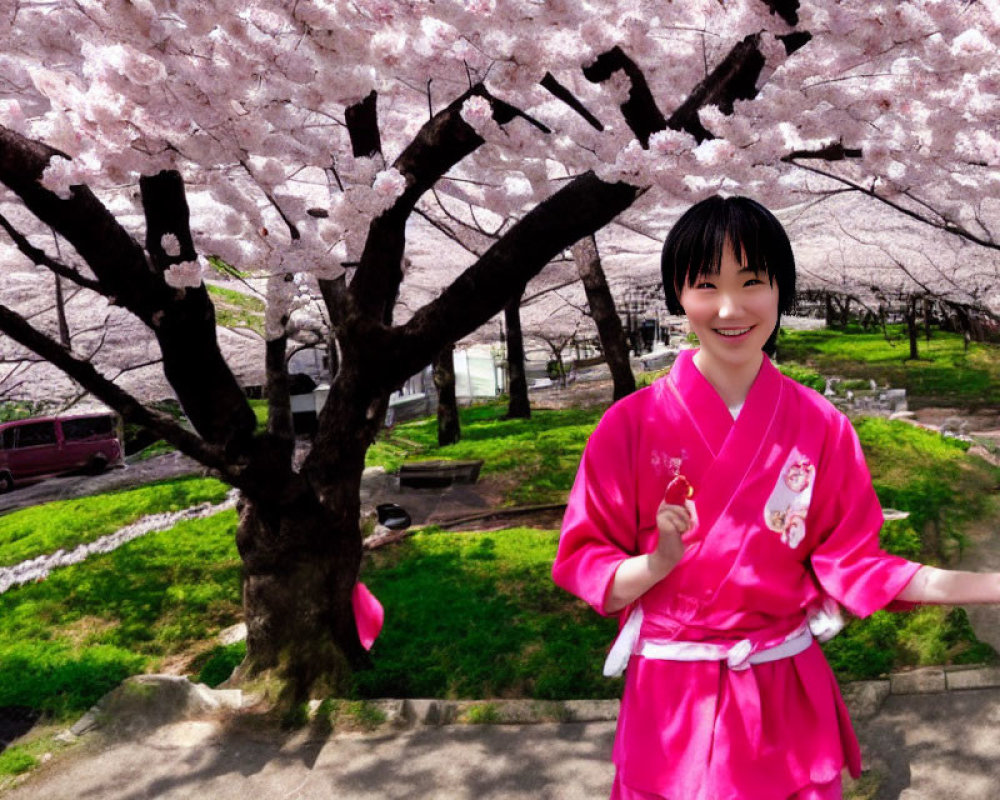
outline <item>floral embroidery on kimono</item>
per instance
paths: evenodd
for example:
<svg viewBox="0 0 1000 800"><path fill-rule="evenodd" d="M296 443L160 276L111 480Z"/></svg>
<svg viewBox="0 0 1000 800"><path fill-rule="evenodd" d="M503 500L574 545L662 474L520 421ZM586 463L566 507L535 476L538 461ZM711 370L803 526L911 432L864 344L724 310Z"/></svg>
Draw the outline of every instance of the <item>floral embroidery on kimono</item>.
<svg viewBox="0 0 1000 800"><path fill-rule="evenodd" d="M765 506L764 513L765 522L768 528L780 534L780 541L793 549L797 548L806 535L806 520L812 493L815 468L808 458L804 456L797 450L793 450L781 470L780 476Z"/></svg>

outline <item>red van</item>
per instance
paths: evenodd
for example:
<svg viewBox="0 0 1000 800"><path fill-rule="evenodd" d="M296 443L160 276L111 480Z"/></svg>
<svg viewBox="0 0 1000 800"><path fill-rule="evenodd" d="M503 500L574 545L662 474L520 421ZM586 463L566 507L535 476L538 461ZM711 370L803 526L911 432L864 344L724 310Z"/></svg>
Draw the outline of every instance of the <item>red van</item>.
<svg viewBox="0 0 1000 800"><path fill-rule="evenodd" d="M110 412L85 415L23 419L0 424L0 492L8 491L18 483L76 470L85 470L98 473L110 466L121 466L124 462L118 417Z"/></svg>

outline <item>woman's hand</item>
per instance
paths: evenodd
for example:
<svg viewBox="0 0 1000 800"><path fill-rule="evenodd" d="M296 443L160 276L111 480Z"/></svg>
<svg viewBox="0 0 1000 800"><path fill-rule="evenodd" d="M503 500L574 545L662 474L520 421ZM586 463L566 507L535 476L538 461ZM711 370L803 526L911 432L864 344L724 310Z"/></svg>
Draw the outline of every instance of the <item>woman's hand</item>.
<svg viewBox="0 0 1000 800"><path fill-rule="evenodd" d="M661 573L661 580L680 562L686 548L681 536L691 528L691 517L685 506L668 504L662 500L657 510L656 520L658 532L658 541L655 550L650 553L650 567L654 573Z"/></svg>
<svg viewBox="0 0 1000 800"><path fill-rule="evenodd" d="M658 533L657 545L652 552L625 559L618 567L605 601L605 613L613 614L629 605L670 573L681 560L686 549L682 536L691 526L691 516L686 507L661 501L657 510L656 521Z"/></svg>

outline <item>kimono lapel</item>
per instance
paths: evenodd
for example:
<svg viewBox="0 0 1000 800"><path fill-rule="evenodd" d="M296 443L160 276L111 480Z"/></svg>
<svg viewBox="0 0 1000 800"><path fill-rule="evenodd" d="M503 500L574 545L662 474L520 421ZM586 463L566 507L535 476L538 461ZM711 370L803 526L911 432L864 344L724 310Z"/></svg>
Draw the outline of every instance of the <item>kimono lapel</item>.
<svg viewBox="0 0 1000 800"><path fill-rule="evenodd" d="M681 417L686 428L696 432L710 459L716 458L723 446L733 426L732 416L722 399L693 363L694 350L684 350L679 353L668 376L669 399L683 412ZM682 465L683 472L688 465ZM689 479L696 476L688 475Z"/></svg>
<svg viewBox="0 0 1000 800"><path fill-rule="evenodd" d="M684 412L682 424L697 433L702 447L691 448L688 464L682 464L681 469L695 488L694 500L698 518L695 542L700 545L712 531L718 519L726 510L756 461L763 444L771 439L771 430L778 416L782 392L782 380L780 374L766 356L735 424L727 407L714 389L693 363L693 352L685 351L680 354L670 374L672 392L678 408Z"/></svg>

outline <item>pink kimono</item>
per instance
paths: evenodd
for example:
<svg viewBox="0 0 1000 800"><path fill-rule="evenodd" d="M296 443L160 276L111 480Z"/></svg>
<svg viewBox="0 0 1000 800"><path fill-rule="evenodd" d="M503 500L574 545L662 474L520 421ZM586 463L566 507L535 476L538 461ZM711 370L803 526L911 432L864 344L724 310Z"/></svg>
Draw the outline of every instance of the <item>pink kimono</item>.
<svg viewBox="0 0 1000 800"><path fill-rule="evenodd" d="M736 422L718 394L693 364L693 351L681 352L669 375L609 408L588 443L569 499L553 573L556 583L587 601L601 614L614 573L624 558L653 550L657 540L655 513L669 480L682 473L694 487L695 527L684 538L692 542L677 568L640 598L643 615L639 641L706 643L738 649L743 663L732 667L724 660L677 661L630 657L613 756L619 781L632 790L687 800L773 800L790 797L803 787L835 781L845 764L856 777L860 771L860 752L833 673L815 640L800 654L746 667L746 657L803 633L809 614L834 600L862 618L889 604L921 566L879 550L878 534L883 518L855 432L846 417L815 392L781 375L766 357Z"/></svg>

